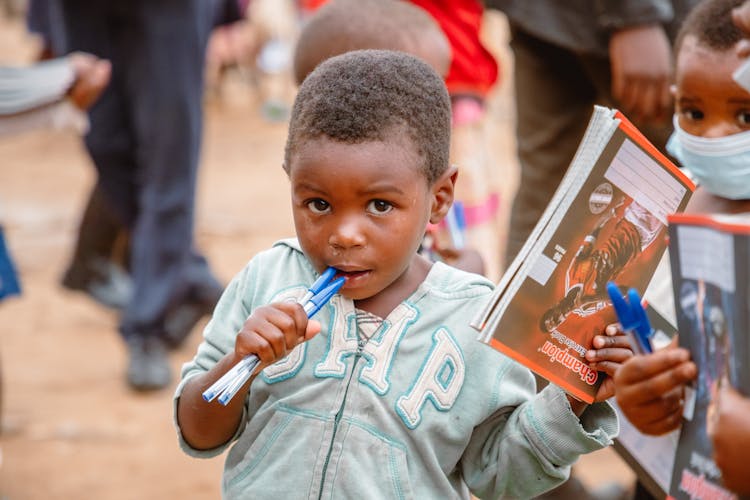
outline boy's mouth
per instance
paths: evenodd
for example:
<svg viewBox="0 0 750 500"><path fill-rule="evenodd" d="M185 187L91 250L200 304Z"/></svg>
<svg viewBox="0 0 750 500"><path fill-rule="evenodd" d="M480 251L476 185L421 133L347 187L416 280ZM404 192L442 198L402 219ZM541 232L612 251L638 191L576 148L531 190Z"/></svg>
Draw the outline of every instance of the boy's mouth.
<svg viewBox="0 0 750 500"><path fill-rule="evenodd" d="M356 286L357 282L367 277L371 272L371 270L343 270L339 268L335 268L337 269L336 277L342 277L347 278L343 288L347 288L352 286Z"/></svg>

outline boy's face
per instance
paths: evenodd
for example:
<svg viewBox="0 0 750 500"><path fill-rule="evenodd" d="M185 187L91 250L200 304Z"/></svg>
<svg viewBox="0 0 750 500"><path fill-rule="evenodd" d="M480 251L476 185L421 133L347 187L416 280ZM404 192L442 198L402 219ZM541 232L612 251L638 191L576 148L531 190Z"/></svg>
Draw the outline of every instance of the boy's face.
<svg viewBox="0 0 750 500"><path fill-rule="evenodd" d="M398 136L393 140L349 144L325 138L306 140L291 157L288 170L291 183L293 214L297 236L304 251L319 272L332 265L348 278L340 293L354 300L370 299L385 290L397 293L399 287L416 287L422 279L413 264L428 221L437 222L444 216L452 200L454 176L444 176L431 187L420 167L421 161L410 140Z"/></svg>
<svg viewBox="0 0 750 500"><path fill-rule="evenodd" d="M750 94L732 79L732 73L743 61L733 50L717 51L698 44L695 36L688 36L684 39L677 59L675 73L676 82L675 91L676 110L680 127L686 132L699 137L714 138L735 134L750 129Z"/></svg>

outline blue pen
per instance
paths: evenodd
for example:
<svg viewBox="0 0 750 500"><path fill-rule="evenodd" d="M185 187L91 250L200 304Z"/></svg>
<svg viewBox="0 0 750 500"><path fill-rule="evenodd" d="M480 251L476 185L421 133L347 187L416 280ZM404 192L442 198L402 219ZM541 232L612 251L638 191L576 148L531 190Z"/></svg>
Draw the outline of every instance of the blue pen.
<svg viewBox="0 0 750 500"><path fill-rule="evenodd" d="M305 302L303 302L303 307L309 319L316 313L329 301L332 296L336 294L346 281L346 278L340 277L333 281L331 284L319 291Z"/></svg>
<svg viewBox="0 0 750 500"><path fill-rule="evenodd" d="M237 392L252 375L260 362L259 358L255 355L250 355L245 357L201 394L205 401L209 402L218 397L219 401L222 405L227 405ZM322 308L338 291L346 281L343 276L332 281L337 271L335 268L329 267L310 287L300 301L309 319Z"/></svg>
<svg viewBox="0 0 750 500"><path fill-rule="evenodd" d="M299 302L304 305L314 296L320 292L324 288L325 288L335 275L337 270L332 267L330 267L325 270L317 280L310 286L306 294L301 298Z"/></svg>
<svg viewBox="0 0 750 500"><path fill-rule="evenodd" d="M459 201L454 201L446 216L446 220L453 245L455 249L461 249L465 247L465 231L466 227L465 214L463 204Z"/></svg>
<svg viewBox="0 0 750 500"><path fill-rule="evenodd" d="M627 299L621 295L620 290L614 282L607 283L607 290L620 323L624 332L628 335L632 347L635 353L639 354L652 353L652 347L649 339L653 333L650 323L641 302L641 298L636 290L632 288L628 290Z"/></svg>

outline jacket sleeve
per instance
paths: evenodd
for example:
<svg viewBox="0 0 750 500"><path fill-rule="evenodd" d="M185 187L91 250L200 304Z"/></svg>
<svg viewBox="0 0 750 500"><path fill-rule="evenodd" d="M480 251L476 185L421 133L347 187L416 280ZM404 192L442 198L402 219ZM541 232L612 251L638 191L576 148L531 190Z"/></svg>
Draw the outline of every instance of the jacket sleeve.
<svg viewBox="0 0 750 500"><path fill-rule="evenodd" d="M481 498L531 498L564 482L569 476L571 465L582 455L610 445L618 430L617 418L613 408L606 403L591 404L580 418L573 413L564 392L558 387L551 384L536 394L533 377L527 369L515 363L509 363L499 373L496 385L497 410L474 430L468 446L461 460L462 474L472 492Z"/></svg>
<svg viewBox="0 0 750 500"><path fill-rule="evenodd" d="M664 24L671 22L675 14L671 0L595 0L594 5L597 24L601 30L610 32L631 26L659 23Z"/></svg>
<svg viewBox="0 0 750 500"><path fill-rule="evenodd" d="M181 449L189 455L200 458L208 458L219 455L229 447L239 436L244 429L247 419L247 404L243 412L241 422L233 437L226 443L217 448L209 450L197 450L191 447L183 437L176 418L178 401L186 385L192 377L208 371L229 352L234 349L235 338L252 309L251 304L248 300L252 297L248 284L254 281L253 275L257 267L251 263L231 281L222 295L216 307L212 318L206 326L203 333L203 339L194 358L183 365L181 371L181 379L175 391L173 399L173 419Z"/></svg>

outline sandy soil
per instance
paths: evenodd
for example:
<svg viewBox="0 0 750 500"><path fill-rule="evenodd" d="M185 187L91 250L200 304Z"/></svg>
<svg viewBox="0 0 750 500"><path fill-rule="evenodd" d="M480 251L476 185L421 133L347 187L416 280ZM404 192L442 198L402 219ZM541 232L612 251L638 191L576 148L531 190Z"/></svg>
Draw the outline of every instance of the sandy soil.
<svg viewBox="0 0 750 500"><path fill-rule="evenodd" d="M124 386L125 351L116 331L117 317L80 294L61 289L58 281L71 252L80 213L93 180L93 170L77 137L65 132L39 132L0 141L0 217L22 278L23 296L0 303L0 353L4 378L3 431L1 438L0 499L69 499L218 498L223 459L196 460L183 455L177 446L171 419L171 388L150 395L134 394ZM196 231L197 241L222 279L227 282L255 252L292 233L285 177L280 167L285 126L260 120L256 98L236 79L225 82L223 98L207 102L203 158L199 187ZM517 176L512 151L512 117L507 84L501 87L493 100L489 128L494 141L497 182L502 195L503 221L496 231L503 237L507 204ZM606 450L585 458L578 469L590 485L610 480L627 481L633 476L612 451ZM0 21L0 62L28 62L35 47L18 22ZM199 340L198 328L184 346L171 355L175 377L182 362L191 357ZM509 81L509 66L505 66L504 82Z"/></svg>

